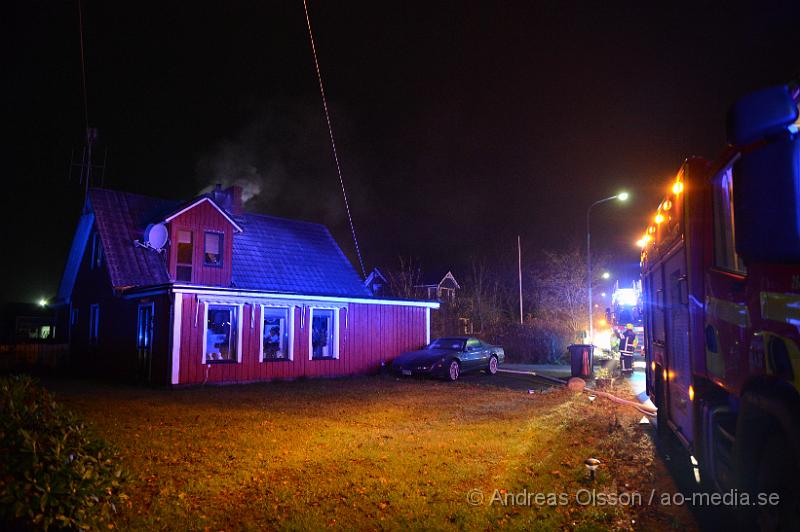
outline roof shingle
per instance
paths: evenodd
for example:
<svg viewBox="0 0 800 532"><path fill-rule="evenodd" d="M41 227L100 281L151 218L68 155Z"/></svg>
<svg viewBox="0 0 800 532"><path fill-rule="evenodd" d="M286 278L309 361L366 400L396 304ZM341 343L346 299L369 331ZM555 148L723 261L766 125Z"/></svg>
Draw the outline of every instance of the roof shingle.
<svg viewBox="0 0 800 532"><path fill-rule="evenodd" d="M234 218L244 231L233 236L232 284L234 288L305 295L316 295L370 297L370 293L325 226L318 224L250 213L245 213ZM90 203L103 244L112 284L116 288L139 287L169 283L165 254L160 254L135 244L142 236L147 224L160 222L165 215L180 206L180 202L103 189L93 189L90 193Z"/></svg>

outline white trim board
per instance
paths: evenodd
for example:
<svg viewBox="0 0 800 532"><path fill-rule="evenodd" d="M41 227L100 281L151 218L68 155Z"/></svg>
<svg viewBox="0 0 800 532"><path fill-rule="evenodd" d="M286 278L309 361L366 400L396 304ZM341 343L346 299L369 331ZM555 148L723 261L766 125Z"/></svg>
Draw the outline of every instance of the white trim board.
<svg viewBox="0 0 800 532"><path fill-rule="evenodd" d="M174 285L173 292L215 296L226 296L243 300L279 300L295 304L299 306L312 304L316 302L325 303L349 303L417 307L440 309L440 302L431 301L399 300L332 296L307 296L292 294L283 294L242 290L218 289L207 287L197 287L189 285Z"/></svg>
<svg viewBox="0 0 800 532"><path fill-rule="evenodd" d="M243 232L242 228L221 208L209 197L201 197L196 200L184 208L164 219L164 223L167 223L186 212L206 201L210 203L215 208L233 225L237 232Z"/></svg>
<svg viewBox="0 0 800 532"><path fill-rule="evenodd" d="M171 384L178 384L180 375L180 355L181 341L182 319L182 306L183 294L175 294L175 298L173 316L173 334L171 380Z"/></svg>

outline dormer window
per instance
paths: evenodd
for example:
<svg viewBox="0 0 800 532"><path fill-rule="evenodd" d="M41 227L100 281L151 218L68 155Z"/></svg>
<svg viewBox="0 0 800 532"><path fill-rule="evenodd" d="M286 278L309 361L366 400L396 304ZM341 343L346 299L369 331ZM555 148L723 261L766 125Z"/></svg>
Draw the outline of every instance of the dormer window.
<svg viewBox="0 0 800 532"><path fill-rule="evenodd" d="M176 280L191 283L192 279L193 240L193 235L191 231L185 230L178 230L177 235L177 245Z"/></svg>
<svg viewBox="0 0 800 532"><path fill-rule="evenodd" d="M205 232L204 237L204 264L207 266L221 267L223 258L223 234L215 232Z"/></svg>

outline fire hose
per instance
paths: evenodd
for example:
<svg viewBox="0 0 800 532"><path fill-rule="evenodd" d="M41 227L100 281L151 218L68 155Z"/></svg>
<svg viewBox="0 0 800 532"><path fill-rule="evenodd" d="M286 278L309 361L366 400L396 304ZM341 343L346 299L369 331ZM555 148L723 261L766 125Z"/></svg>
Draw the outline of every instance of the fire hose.
<svg viewBox="0 0 800 532"><path fill-rule="evenodd" d="M594 389L586 388L586 383L583 379L575 377L571 378L566 382L561 379L538 374L534 372L528 371L508 370L504 369L499 371L506 373L534 376L545 381L551 386L559 386L566 387L573 391L578 391L605 398L621 405L631 407L648 416L653 416L657 415L657 407L630 400L623 399L606 392Z"/></svg>

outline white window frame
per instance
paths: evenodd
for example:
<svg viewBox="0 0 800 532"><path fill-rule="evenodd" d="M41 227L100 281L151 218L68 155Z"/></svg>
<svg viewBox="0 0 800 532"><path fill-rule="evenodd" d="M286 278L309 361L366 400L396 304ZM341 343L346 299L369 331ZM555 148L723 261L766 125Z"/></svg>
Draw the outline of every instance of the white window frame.
<svg viewBox="0 0 800 532"><path fill-rule="evenodd" d="M307 330L309 360L340 360L340 335L339 328L341 307L327 306L318 306L309 306L309 316ZM313 354L313 320L314 310L328 310L332 311L333 317L333 325L334 351L332 357L314 359Z"/></svg>
<svg viewBox="0 0 800 532"><path fill-rule="evenodd" d="M287 326L288 330L287 339L288 344L287 348L288 356L287 361L294 361L294 334L295 306L260 304L259 344L259 363L270 362L275 360L280 361L280 359L273 359L265 360L264 357L263 339L264 335L264 315L265 309L275 309L286 310L288 315Z"/></svg>
<svg viewBox="0 0 800 532"><path fill-rule="evenodd" d="M243 303L234 303L227 301L201 300L200 302L203 306L203 317L202 351L202 364L214 363L206 360L206 348L208 325L208 311L210 305L215 305L231 307L237 307L237 322L236 361L237 365L242 362L242 329Z"/></svg>
<svg viewBox="0 0 800 532"><path fill-rule="evenodd" d="M92 345L97 345L99 342L99 330L100 308L99 304L90 304L89 319L89 343Z"/></svg>

